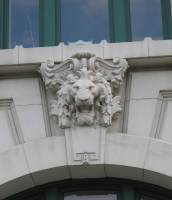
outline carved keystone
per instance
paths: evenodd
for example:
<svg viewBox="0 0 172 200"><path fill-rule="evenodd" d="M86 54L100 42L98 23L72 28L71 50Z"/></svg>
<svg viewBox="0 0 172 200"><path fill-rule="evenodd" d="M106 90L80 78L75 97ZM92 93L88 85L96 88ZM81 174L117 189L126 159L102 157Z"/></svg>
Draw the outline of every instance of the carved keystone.
<svg viewBox="0 0 172 200"><path fill-rule="evenodd" d="M68 128L76 126L97 126L107 127L111 125L112 119L116 119L122 109L120 104L120 100L119 91L120 86L123 82L124 73L127 71L128 65L125 59L119 59L121 58L114 59L114 63L108 62L89 53L77 53L70 58L60 64L55 65L54 62L49 60L41 65L40 71L42 75L45 85L47 89L51 94L52 98L50 108L51 111L50 114L56 116L58 120L59 127L64 128Z"/></svg>

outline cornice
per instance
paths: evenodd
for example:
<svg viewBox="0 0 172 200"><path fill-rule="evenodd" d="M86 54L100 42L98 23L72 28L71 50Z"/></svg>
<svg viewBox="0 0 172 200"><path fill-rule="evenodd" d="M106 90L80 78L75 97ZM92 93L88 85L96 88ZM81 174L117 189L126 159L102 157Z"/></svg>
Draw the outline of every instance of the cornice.
<svg viewBox="0 0 172 200"><path fill-rule="evenodd" d="M127 59L130 66L130 70L137 68L138 69L147 68L147 67L156 69L154 68L160 67L164 68L172 66L172 40L159 40L155 41L150 38L146 38L142 41L131 42L115 43L107 43L105 40L98 44L78 45L74 45L68 46L61 42L58 46L48 47L24 48L21 46L17 46L13 49L0 50L0 73L6 74L11 73L36 73L41 63L47 60L52 60L56 63L62 62L73 55L78 52L89 52L96 55L96 56L106 60L112 60L116 57L124 58Z"/></svg>

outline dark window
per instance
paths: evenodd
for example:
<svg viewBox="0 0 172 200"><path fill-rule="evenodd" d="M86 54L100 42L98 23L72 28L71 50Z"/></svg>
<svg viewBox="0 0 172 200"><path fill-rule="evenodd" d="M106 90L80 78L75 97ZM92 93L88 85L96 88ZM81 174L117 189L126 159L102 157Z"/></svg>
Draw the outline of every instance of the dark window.
<svg viewBox="0 0 172 200"><path fill-rule="evenodd" d="M139 199L142 200L158 200L156 199L151 197L145 196L143 196Z"/></svg>
<svg viewBox="0 0 172 200"><path fill-rule="evenodd" d="M142 40L146 37L151 37L154 39L161 39L163 38L162 27L161 7L161 0L130 0L131 21L132 36L132 40Z"/></svg>
<svg viewBox="0 0 172 200"><path fill-rule="evenodd" d="M64 195L64 200L117 200L117 196L116 194L111 192L97 191L85 191L83 192L67 193Z"/></svg>
<svg viewBox="0 0 172 200"><path fill-rule="evenodd" d="M81 0L61 0L61 35L62 41L67 42L65 43L75 42L79 40L89 41L94 43L98 43L102 40L109 40L108 14L108 1L106 0L85 0L87 1Z"/></svg>
<svg viewBox="0 0 172 200"><path fill-rule="evenodd" d="M39 42L38 35L39 35L38 30L39 25L38 24L38 5L39 0L11 0L10 11L11 9L11 17L10 24L11 22L10 33L10 47L15 47L15 45L22 45L25 47L34 47L38 46L38 40Z"/></svg>

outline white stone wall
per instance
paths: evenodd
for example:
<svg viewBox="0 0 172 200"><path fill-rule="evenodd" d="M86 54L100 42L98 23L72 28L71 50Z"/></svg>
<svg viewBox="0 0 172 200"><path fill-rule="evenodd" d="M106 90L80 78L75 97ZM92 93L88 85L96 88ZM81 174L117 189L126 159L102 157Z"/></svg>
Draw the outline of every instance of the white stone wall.
<svg viewBox="0 0 172 200"><path fill-rule="evenodd" d="M9 78L5 79L0 79L0 115L1 119L0 128L0 152L3 152L11 147L21 143L28 142L28 141L41 138L46 137L45 123L43 113L43 99L41 99L41 95L40 80L37 78ZM5 105L10 100L10 105Z"/></svg>
<svg viewBox="0 0 172 200"><path fill-rule="evenodd" d="M0 195L1 199L34 186L54 181L72 178L87 178L110 177L126 178L160 185L167 188L172 189L172 136L171 132L172 104L172 40L158 41L152 41L149 37L141 42L123 43L111 44L104 42L100 44L79 46L66 46L62 44L56 47L37 48L27 49L20 47L13 49L0 51ZM113 123L112 127L107 130L108 134L103 138L101 144L97 149L100 158L86 166L80 161L71 161L72 156L72 152L68 146L77 144L71 140L69 145L63 130L57 128L54 122L49 119L47 102L45 89L39 73L40 64L48 59L53 59L56 63L61 62L68 58L76 52L88 52L93 53L104 59L111 60L116 57L126 58L130 65L125 82L121 90L123 106L123 112L119 119ZM98 141L93 139L91 142L85 140L85 147L92 145Z"/></svg>
<svg viewBox="0 0 172 200"><path fill-rule="evenodd" d="M172 113L172 106L171 108L172 100L171 96L172 82L172 71L167 71L154 71L132 72L130 74L131 83L129 95L127 98L128 108L128 119L126 132L129 134L134 134L140 136L151 137L155 137L172 143L171 127L171 123L170 121Z"/></svg>

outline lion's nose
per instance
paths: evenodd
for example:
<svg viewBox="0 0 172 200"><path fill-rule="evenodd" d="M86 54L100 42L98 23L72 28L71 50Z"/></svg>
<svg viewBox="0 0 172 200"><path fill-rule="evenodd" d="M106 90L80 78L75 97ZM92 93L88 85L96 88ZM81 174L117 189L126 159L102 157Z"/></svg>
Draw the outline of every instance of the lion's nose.
<svg viewBox="0 0 172 200"><path fill-rule="evenodd" d="M88 96L84 95L80 96L79 95L79 99L82 101L86 101L90 98Z"/></svg>
<svg viewBox="0 0 172 200"><path fill-rule="evenodd" d="M83 101L87 101L89 98L89 93L88 92L83 90L84 91L80 91L78 95L78 98Z"/></svg>

